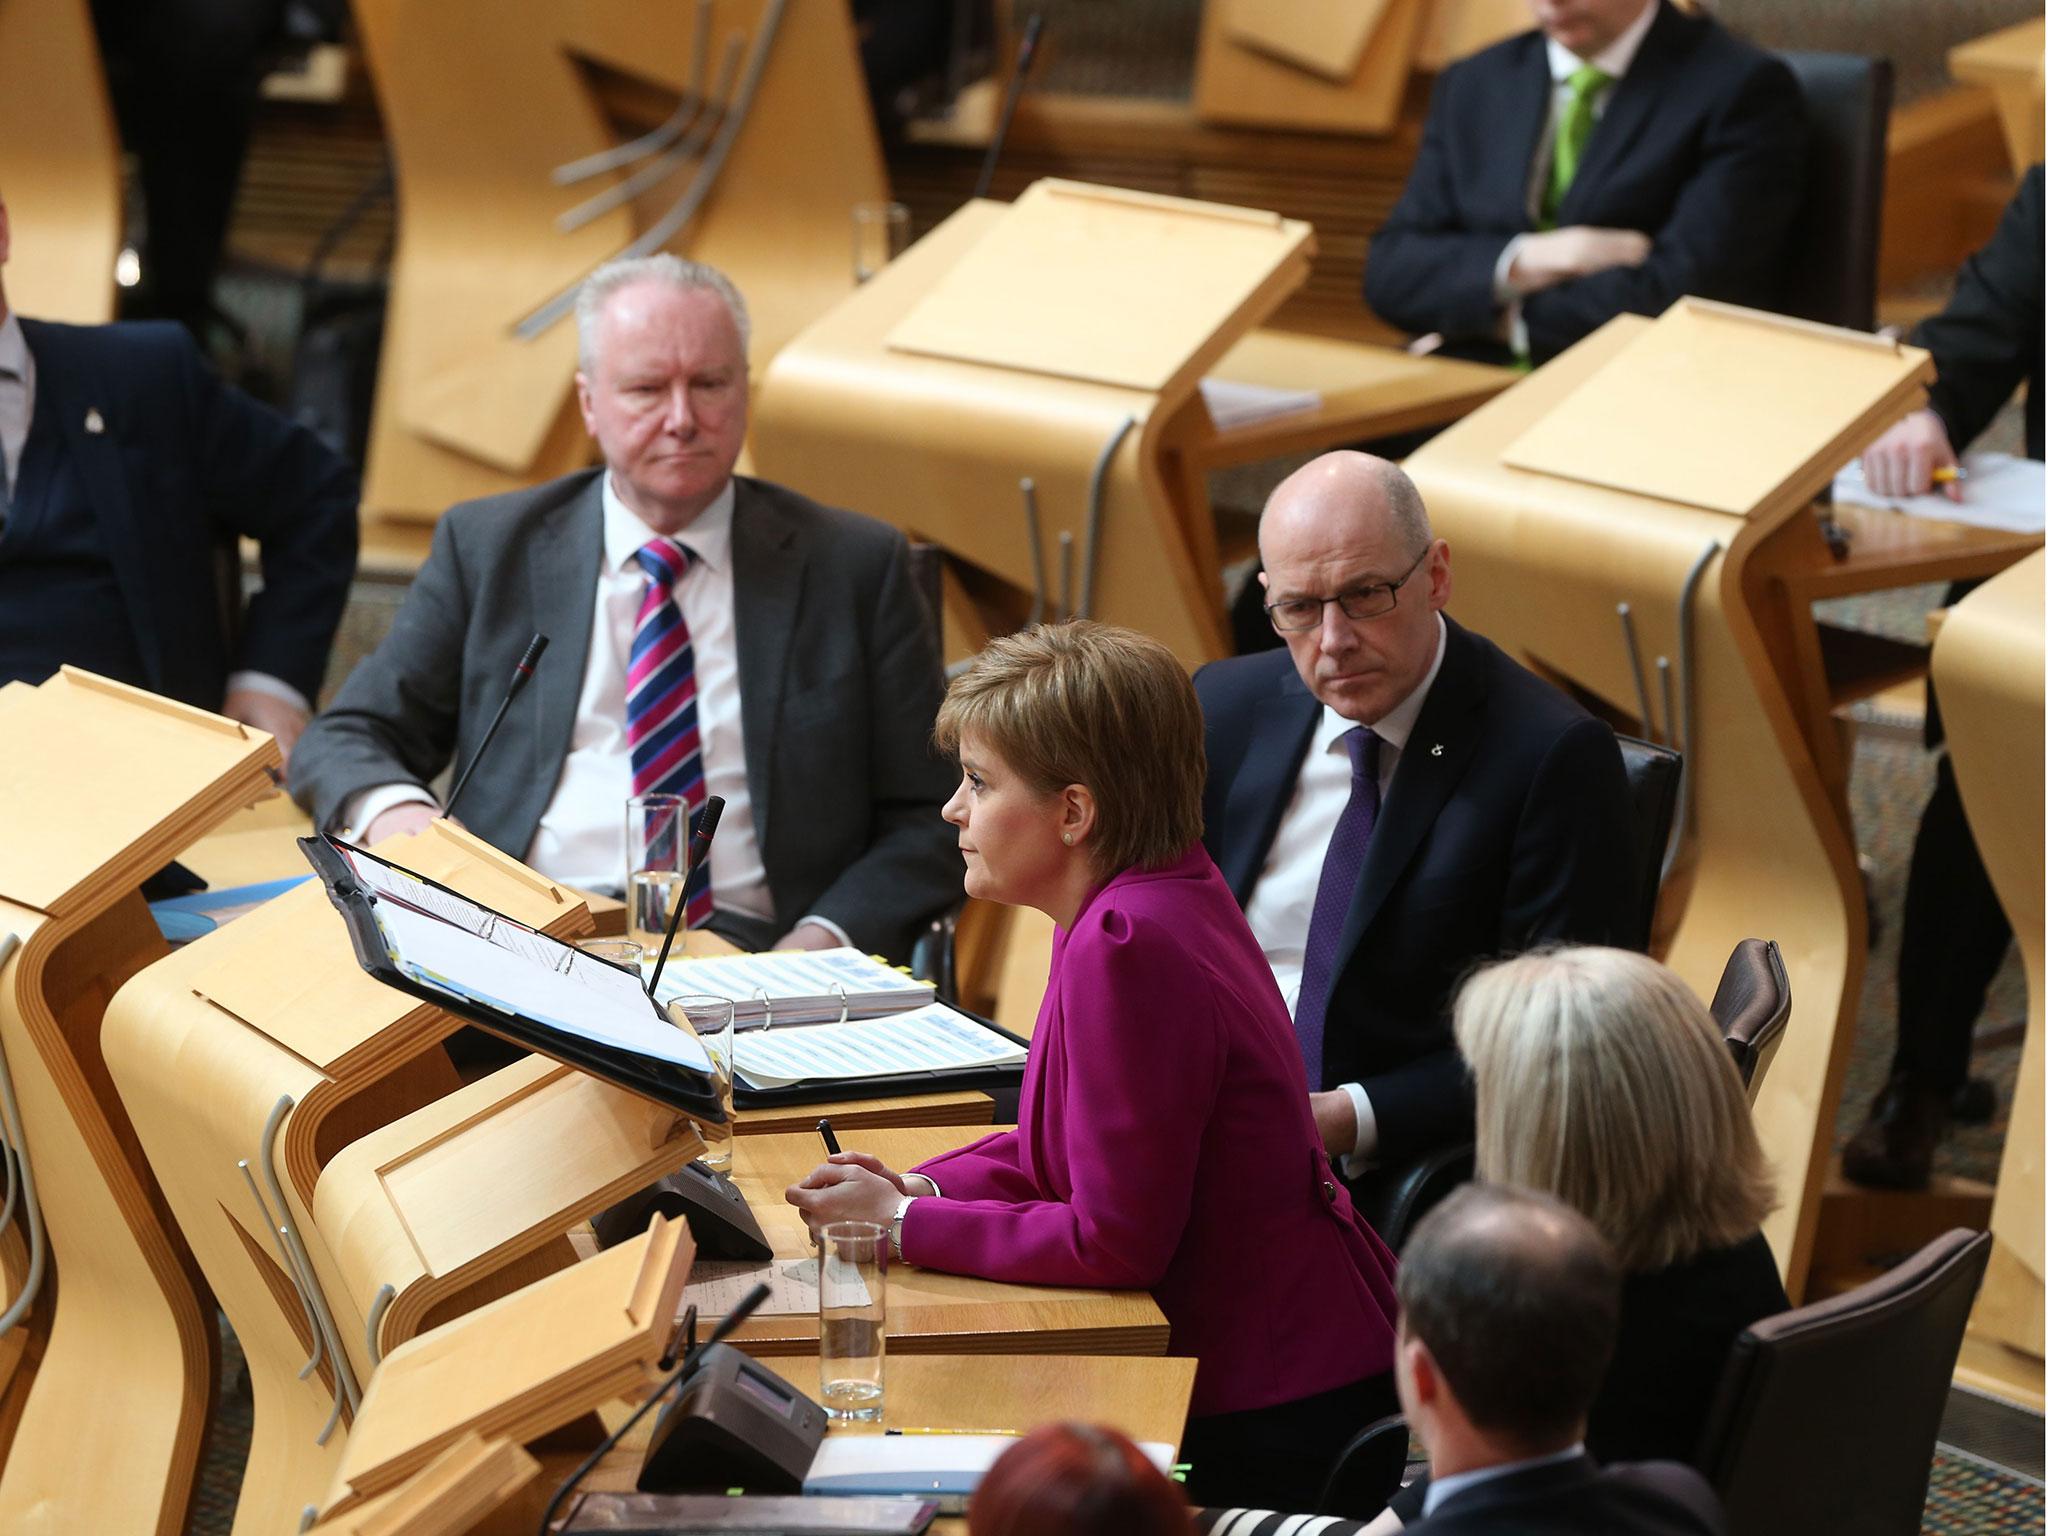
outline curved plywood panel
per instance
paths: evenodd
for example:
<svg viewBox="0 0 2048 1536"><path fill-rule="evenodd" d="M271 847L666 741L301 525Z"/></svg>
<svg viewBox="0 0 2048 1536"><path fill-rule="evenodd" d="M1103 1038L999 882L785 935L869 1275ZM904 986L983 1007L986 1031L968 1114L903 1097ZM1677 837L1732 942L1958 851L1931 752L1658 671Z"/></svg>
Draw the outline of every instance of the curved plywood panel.
<svg viewBox="0 0 2048 1536"><path fill-rule="evenodd" d="M4 275L9 306L34 317L74 323L103 323L115 317L114 267L121 240L120 148L102 72L88 0L19 0L0 6L0 198L5 198L14 240Z"/></svg>

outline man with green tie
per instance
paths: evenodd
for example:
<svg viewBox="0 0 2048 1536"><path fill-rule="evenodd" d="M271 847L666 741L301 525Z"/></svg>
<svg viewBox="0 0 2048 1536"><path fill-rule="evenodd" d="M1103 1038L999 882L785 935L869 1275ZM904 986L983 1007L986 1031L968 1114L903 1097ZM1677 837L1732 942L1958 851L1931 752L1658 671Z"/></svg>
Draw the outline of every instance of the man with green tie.
<svg viewBox="0 0 2048 1536"><path fill-rule="evenodd" d="M1716 21L1663 0L1529 0L1536 28L1458 62L1440 74L1411 178L1387 222L1371 242L1364 280L1366 303L1385 320L1412 333L1438 333L1450 353L1490 361L1543 362L1620 312L1656 314L1687 293L1768 308L1777 298L1787 234L1803 198L1807 137L1800 89L1785 63L1735 38Z"/></svg>

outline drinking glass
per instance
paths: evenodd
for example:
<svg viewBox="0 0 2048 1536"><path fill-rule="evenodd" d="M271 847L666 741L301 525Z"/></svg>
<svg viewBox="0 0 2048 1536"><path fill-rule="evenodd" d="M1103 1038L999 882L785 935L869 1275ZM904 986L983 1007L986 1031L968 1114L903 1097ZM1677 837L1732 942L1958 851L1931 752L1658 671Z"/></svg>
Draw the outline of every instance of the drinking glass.
<svg viewBox="0 0 2048 1536"><path fill-rule="evenodd" d="M734 1011L732 1000L716 995L684 994L666 1004L671 1022L694 1033L712 1060L725 1121L717 1127L701 1121L696 1126L707 1148L698 1160L713 1171L724 1172L730 1170L736 1126L733 1086L733 1056L735 1044Z"/></svg>
<svg viewBox="0 0 2048 1536"><path fill-rule="evenodd" d="M818 1239L821 1400L827 1414L837 1420L873 1421L882 1418L886 1315L886 1277L889 1248L888 1228L875 1222L850 1221L830 1224L820 1230Z"/></svg>
<svg viewBox="0 0 2048 1536"><path fill-rule="evenodd" d="M682 901L687 879L690 820L688 802L680 795L657 794L630 798L626 808L626 893L628 937L642 945L644 952L658 954L675 903Z"/></svg>
<svg viewBox="0 0 2048 1536"><path fill-rule="evenodd" d="M909 211L905 205L895 202L864 202L853 205L852 214L854 280L857 285L865 282L907 248L909 241Z"/></svg>
<svg viewBox="0 0 2048 1536"><path fill-rule="evenodd" d="M577 946L581 951L636 972L640 969L645 953L643 946L634 940L619 938L595 938L580 941Z"/></svg>

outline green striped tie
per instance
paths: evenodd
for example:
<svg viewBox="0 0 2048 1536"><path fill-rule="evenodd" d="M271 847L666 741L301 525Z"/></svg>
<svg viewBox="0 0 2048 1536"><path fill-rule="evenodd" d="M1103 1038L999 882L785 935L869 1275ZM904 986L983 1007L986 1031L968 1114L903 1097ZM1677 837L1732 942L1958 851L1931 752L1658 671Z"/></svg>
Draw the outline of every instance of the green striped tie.
<svg viewBox="0 0 2048 1536"><path fill-rule="evenodd" d="M1595 123L1594 103L1600 93L1614 78L1595 65L1583 65L1566 80L1569 96L1559 117L1548 182L1541 208L1540 226L1546 229L1554 227L1558 210L1575 177Z"/></svg>

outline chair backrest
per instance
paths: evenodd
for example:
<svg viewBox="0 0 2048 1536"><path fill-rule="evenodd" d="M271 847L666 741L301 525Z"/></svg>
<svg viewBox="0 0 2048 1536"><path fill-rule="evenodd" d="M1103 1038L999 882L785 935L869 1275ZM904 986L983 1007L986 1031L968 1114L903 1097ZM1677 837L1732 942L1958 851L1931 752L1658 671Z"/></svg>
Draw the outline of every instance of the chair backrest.
<svg viewBox="0 0 2048 1536"><path fill-rule="evenodd" d="M1805 201L1796 219L1781 266L1787 286L1780 305L1786 313L1827 324L1868 331L1876 322L1877 273L1892 77L1890 60L1848 54L1791 52L1780 55L1796 77L1805 97L1809 136Z"/></svg>
<svg viewBox="0 0 2048 1536"><path fill-rule="evenodd" d="M1694 1461L1722 1498L1729 1530L1752 1536L1814 1536L1819 1533L1914 1536L1920 1529L1935 1441L1966 1322L1988 1259L1990 1236L1957 1228L1936 1239L1907 1262L1850 1292L1757 1322L1737 1337Z"/></svg>
<svg viewBox="0 0 2048 1536"><path fill-rule="evenodd" d="M1779 947L1774 940L1751 938L1739 941L1725 968L1709 1008L1742 1075L1750 1100L1753 1104L1767 1065L1780 1044L1790 1016L1791 1002L1789 979Z"/></svg>
<svg viewBox="0 0 2048 1536"><path fill-rule="evenodd" d="M1406 1418L1396 1414L1373 1421L1355 1436L1335 1460L1315 1509L1319 1515L1369 1521L1378 1516L1401 1485L1410 1439Z"/></svg>
<svg viewBox="0 0 2048 1536"><path fill-rule="evenodd" d="M1627 926L1615 939L1619 946L1648 952L1661 878L1662 863L1675 810L1682 760L1680 752L1623 734L1616 739L1622 755L1630 795L1630 818L1637 857L1626 907Z"/></svg>
<svg viewBox="0 0 2048 1536"><path fill-rule="evenodd" d="M1397 1253L1405 1246L1406 1237L1425 1214L1453 1190L1473 1177L1476 1147L1470 1142L1433 1152L1412 1163L1374 1171L1354 1185L1354 1199L1358 1209L1389 1249Z"/></svg>

